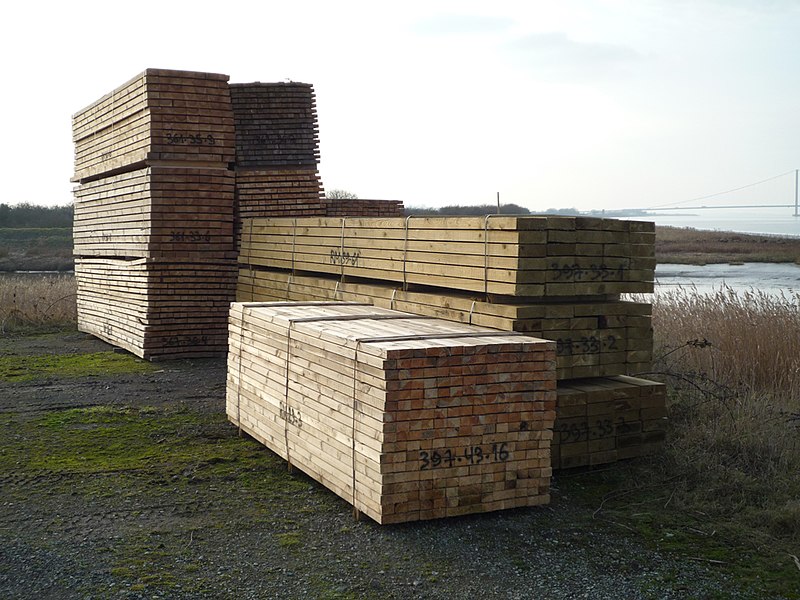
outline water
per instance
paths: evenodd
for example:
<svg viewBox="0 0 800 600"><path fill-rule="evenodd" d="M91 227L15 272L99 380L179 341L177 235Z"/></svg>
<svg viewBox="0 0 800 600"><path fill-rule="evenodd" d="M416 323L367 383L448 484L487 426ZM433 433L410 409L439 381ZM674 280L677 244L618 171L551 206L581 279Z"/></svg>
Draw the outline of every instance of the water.
<svg viewBox="0 0 800 600"><path fill-rule="evenodd" d="M666 212L659 212L643 217L629 217L633 220L653 221L658 225L680 227L687 227L704 230L730 231L743 233L766 234L800 237L800 217L793 217L793 208L784 208L776 209L714 209L690 211L692 214L673 215Z"/></svg>
<svg viewBox="0 0 800 600"><path fill-rule="evenodd" d="M739 265L719 264L704 265L658 264L656 270L656 292L665 291L679 287L692 288L703 294L713 292L728 286L737 291L762 291L770 295L792 294L800 291L800 265L788 263L747 263ZM747 233L800 237L800 217L793 217L794 208L766 209L718 209L696 210L693 214L675 215L659 212L647 217L636 217L632 219L654 221L657 225Z"/></svg>
<svg viewBox="0 0 800 600"><path fill-rule="evenodd" d="M789 263L746 263L738 265L721 264L697 265L671 264L658 264L656 268L656 292L669 291L679 287L696 289L699 293L710 293L726 287L739 291L755 290L774 295L790 295L800 292L800 265Z"/></svg>

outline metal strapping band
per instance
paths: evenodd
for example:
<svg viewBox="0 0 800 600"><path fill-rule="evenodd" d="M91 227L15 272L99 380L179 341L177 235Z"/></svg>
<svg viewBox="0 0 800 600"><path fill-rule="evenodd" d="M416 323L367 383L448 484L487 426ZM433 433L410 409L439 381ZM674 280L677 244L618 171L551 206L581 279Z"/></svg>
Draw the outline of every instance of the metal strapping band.
<svg viewBox="0 0 800 600"><path fill-rule="evenodd" d="M472 332L439 334L433 333L429 334L398 336L391 336L371 338L362 338L358 340L361 343L378 343L385 342L406 341L447 339L468 338L501 337L509 337L526 336L527 334L520 332L507 332L503 331L489 332L482 331L480 332Z"/></svg>
<svg viewBox="0 0 800 600"><path fill-rule="evenodd" d="M409 225L410 220L413 218L413 215L408 215L405 220L404 237L403 262L403 290L407 291L408 287L407 280L407 260Z"/></svg>
<svg viewBox="0 0 800 600"><path fill-rule="evenodd" d="M287 467L289 472L292 472L288 435L289 413L289 373L291 357L291 337L293 322L290 320L287 332L286 357L285 366L285 382L283 414L284 419L284 434L286 453Z"/></svg>
<svg viewBox="0 0 800 600"><path fill-rule="evenodd" d="M470 308L469 315L469 323L471 326L472 322L472 318L476 302L477 301L473 300Z"/></svg>
<svg viewBox="0 0 800 600"><path fill-rule="evenodd" d="M334 322L338 321L373 320L418 319L426 319L435 320L435 317L420 315L402 314L400 315L349 315L327 316L306 317L294 319L290 322L295 323L306 323L330 321ZM372 306L366 303L365 306Z"/></svg>
<svg viewBox="0 0 800 600"><path fill-rule="evenodd" d="M352 494L353 516L355 520L359 520L360 512L357 506L357 498L356 489L357 485L356 456L356 413L358 405L357 392L358 356L360 341L358 341L354 352L353 375L352 410L351 444L352 466Z"/></svg>
<svg viewBox="0 0 800 600"><path fill-rule="evenodd" d="M245 307L242 307L242 315L239 333L239 340L238 363L237 375L238 379L236 388L237 400L237 416L238 434L240 438L242 436L241 413L241 400L242 378L242 368L244 347L243 342L243 336L245 323L244 312Z"/></svg>
<svg viewBox="0 0 800 600"><path fill-rule="evenodd" d="M260 302L242 303L248 307L266 307L289 306L295 307L314 306L372 306L372 304L366 303L349 302L321 301L296 302L278 301L274 301L272 302Z"/></svg>
<svg viewBox="0 0 800 600"><path fill-rule="evenodd" d="M484 222L484 293L488 298L488 272L489 250L489 222L492 217L495 217L499 215L486 215Z"/></svg>
<svg viewBox="0 0 800 600"><path fill-rule="evenodd" d="M335 300L339 291L339 286L341 282L342 281L336 281L334 290L333 295L333 299Z"/></svg>
<svg viewBox="0 0 800 600"><path fill-rule="evenodd" d="M287 280L286 293L286 302L290 301L290 290L293 283L294 274L292 273L291 272L288 276Z"/></svg>
<svg viewBox="0 0 800 600"><path fill-rule="evenodd" d="M250 299L255 301L255 270L253 266L251 258L253 236L254 220L249 218L248 223L249 227L248 232L248 249L246 258L247 258L251 285L250 294Z"/></svg>
<svg viewBox="0 0 800 600"><path fill-rule="evenodd" d="M293 233L292 238L291 266L291 271L293 275L295 272L295 260L296 242L296 238L297 220L296 217L293 221L293 225L292 229Z"/></svg>
<svg viewBox="0 0 800 600"><path fill-rule="evenodd" d="M339 260L341 268L340 273L340 278L343 279L344 277L344 271L345 261L344 257L345 253L345 233L346 221L347 217L342 217L341 231L340 244L340 251Z"/></svg>
<svg viewBox="0 0 800 600"><path fill-rule="evenodd" d="M390 300L390 309L394 310L395 295L396 297L397 288L394 288L391 295Z"/></svg>

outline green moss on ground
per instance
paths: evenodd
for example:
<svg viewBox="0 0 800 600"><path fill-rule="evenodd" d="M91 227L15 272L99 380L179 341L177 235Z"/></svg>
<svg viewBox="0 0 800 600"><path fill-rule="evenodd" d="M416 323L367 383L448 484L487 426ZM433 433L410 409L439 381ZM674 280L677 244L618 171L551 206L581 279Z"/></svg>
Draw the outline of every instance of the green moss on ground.
<svg viewBox="0 0 800 600"><path fill-rule="evenodd" d="M117 353L109 351L89 354L37 355L20 356L16 355L0 356L0 381L15 382L23 382L55 376L64 377L107 376L152 372L158 368L150 363L128 354Z"/></svg>

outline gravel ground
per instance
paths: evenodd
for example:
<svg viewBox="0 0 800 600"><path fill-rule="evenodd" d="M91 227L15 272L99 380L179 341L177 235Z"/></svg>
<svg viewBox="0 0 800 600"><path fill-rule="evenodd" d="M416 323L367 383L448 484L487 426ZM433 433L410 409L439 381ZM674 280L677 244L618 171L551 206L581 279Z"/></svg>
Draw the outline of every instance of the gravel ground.
<svg viewBox="0 0 800 600"><path fill-rule="evenodd" d="M711 563L655 551L621 526L593 518L593 510L574 499L558 474L553 480L553 501L550 506L395 526L380 526L369 520L354 521L349 505L301 473L288 474L281 460L249 438L241 437L224 419L224 359L158 363L155 372L111 377L56 378L26 383L0 383L0 456L25 443L35 444L35 432L43 430L42 419L81 407L131 407L148 411L153 419L181 418L188 442L229 449L231 453L198 462L179 460L106 469L29 467L33 462L18 461L21 467L0 469L0 598L275 598L586 599L765 598L758 591L738 589ZM34 338L0 338L0 354L88 353L110 349L91 337L76 333ZM86 437L98 432L87 425Z"/></svg>

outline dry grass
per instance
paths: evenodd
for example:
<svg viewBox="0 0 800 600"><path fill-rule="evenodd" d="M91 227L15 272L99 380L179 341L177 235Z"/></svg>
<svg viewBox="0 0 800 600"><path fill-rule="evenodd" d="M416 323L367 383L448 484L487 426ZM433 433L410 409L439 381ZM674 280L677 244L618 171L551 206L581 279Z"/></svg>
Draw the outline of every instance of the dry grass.
<svg viewBox="0 0 800 600"><path fill-rule="evenodd" d="M800 294L775 297L756 291L740 292L728 288L706 296L688 288L657 296L654 304L653 321L656 343L657 368L672 388L670 414L672 430L667 452L672 467L685 476L686 487L679 499L691 510L724 514L774 535L800 539L800 423Z"/></svg>
<svg viewBox="0 0 800 600"><path fill-rule="evenodd" d="M0 276L0 333L21 329L38 328L58 328L75 326L77 321L76 300L76 286L74 274L10 274Z"/></svg>
<svg viewBox="0 0 800 600"><path fill-rule="evenodd" d="M705 231L688 228L678 228L659 225L656 229L656 256L659 263L701 264L755 262L782 262L800 263L800 238L749 234L715 231Z"/></svg>

